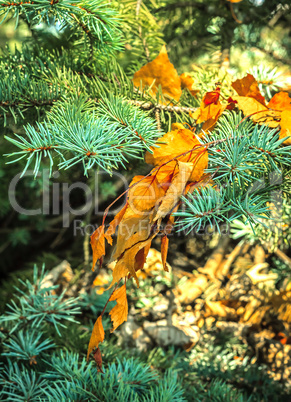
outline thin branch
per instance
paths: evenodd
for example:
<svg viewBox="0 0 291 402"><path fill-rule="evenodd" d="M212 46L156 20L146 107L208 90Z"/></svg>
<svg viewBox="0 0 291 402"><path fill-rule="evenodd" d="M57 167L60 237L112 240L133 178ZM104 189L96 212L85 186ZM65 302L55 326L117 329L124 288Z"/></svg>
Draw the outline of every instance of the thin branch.
<svg viewBox="0 0 291 402"><path fill-rule="evenodd" d="M144 110L148 110L155 109L167 111L172 112L180 113L180 114L184 113L195 112L198 108L187 107L171 106L159 104L154 104L150 102L137 101L129 100L128 102L133 105L137 106Z"/></svg>

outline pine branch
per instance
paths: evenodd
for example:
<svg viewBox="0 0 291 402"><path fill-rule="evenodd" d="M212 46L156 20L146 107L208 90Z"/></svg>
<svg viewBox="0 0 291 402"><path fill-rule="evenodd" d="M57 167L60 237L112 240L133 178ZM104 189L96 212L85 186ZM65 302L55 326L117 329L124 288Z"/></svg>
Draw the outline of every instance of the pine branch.
<svg viewBox="0 0 291 402"><path fill-rule="evenodd" d="M155 104L150 102L146 102L134 100L128 100L129 103L137 106L144 110L156 110L156 109L165 111L178 113L180 114L185 113L194 112L198 109L196 108L189 107L175 106L171 106L159 104Z"/></svg>

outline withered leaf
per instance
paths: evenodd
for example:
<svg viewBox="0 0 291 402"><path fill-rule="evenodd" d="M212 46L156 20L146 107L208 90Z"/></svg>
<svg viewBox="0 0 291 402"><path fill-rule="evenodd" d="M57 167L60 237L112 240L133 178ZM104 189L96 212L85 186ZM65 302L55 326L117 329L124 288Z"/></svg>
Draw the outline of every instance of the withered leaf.
<svg viewBox="0 0 291 402"><path fill-rule="evenodd" d="M102 316L100 315L97 319L94 325L93 329L89 343L87 354L87 361L88 361L90 353L96 348L98 348L99 344L99 343L104 341L104 337L105 335L102 323Z"/></svg>
<svg viewBox="0 0 291 402"><path fill-rule="evenodd" d="M93 252L93 258L92 271L94 271L96 263L99 260L105 255L105 244L104 229L104 225L99 226L91 236L91 245Z"/></svg>
<svg viewBox="0 0 291 402"><path fill-rule="evenodd" d="M126 203L122 209L121 209L110 223L110 224L105 234L105 237L109 244L112 245L113 241L112 236L114 234L117 227L120 223L127 209L128 205L128 203Z"/></svg>
<svg viewBox="0 0 291 402"><path fill-rule="evenodd" d="M125 321L127 321L128 311L128 305L126 291L126 286L124 283L124 285L114 291L109 300L111 301L115 301L116 299L117 304L112 309L109 313L111 317L111 319L113 323L113 329L110 331L112 332Z"/></svg>
<svg viewBox="0 0 291 402"><path fill-rule="evenodd" d="M170 61L165 46L163 46L159 54L155 59L144 66L138 71L134 75L133 82L136 87L140 87L142 83L142 87L151 87L150 92L154 96L158 91L160 85L162 90L163 95L168 97L171 99L179 100L182 92L181 87L181 83L180 78L176 70L173 65Z"/></svg>
<svg viewBox="0 0 291 402"><path fill-rule="evenodd" d="M177 174L174 178L160 206L154 219L156 221L170 214L172 210L176 205L184 191L185 187L191 176L194 167L194 163L184 162L178 161L179 168L179 172Z"/></svg>
<svg viewBox="0 0 291 402"><path fill-rule="evenodd" d="M167 258L168 248L169 244L169 240L166 234L162 237L161 244L161 254L163 267L166 272L169 272L169 270L166 262Z"/></svg>

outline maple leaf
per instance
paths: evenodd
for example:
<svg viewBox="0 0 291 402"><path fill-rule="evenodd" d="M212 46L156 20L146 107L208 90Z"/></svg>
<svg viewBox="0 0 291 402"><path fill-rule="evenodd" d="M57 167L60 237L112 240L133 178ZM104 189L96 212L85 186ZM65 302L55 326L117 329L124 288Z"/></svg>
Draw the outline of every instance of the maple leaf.
<svg viewBox="0 0 291 402"><path fill-rule="evenodd" d="M164 44L158 56L152 61L148 63L135 73L133 78L133 82L136 87L140 87L141 83L143 87L151 87L150 90L151 95L155 95L158 91L160 85L163 94L172 99L179 100L182 92L181 87L181 81L179 76L176 70L173 65L170 61Z"/></svg>
<svg viewBox="0 0 291 402"><path fill-rule="evenodd" d="M126 286L124 283L124 285L114 291L111 296L109 300L110 301L115 301L118 303L112 309L109 313L110 316L113 323L113 329L110 331L112 332L119 326L124 322L127 321L128 311L128 305L126 293Z"/></svg>
<svg viewBox="0 0 291 402"><path fill-rule="evenodd" d="M87 361L88 361L90 353L96 348L98 348L100 343L104 341L104 337L105 335L102 323L102 315L100 315L97 319L94 325L93 329L89 343L87 354Z"/></svg>
<svg viewBox="0 0 291 402"><path fill-rule="evenodd" d="M97 261L102 259L102 258L105 254L105 244L104 229L104 225L101 225L101 226L97 228L91 237L91 245L93 252L93 259L92 270L93 272Z"/></svg>
<svg viewBox="0 0 291 402"><path fill-rule="evenodd" d="M283 138L290 135L291 131L291 121L290 117L291 105L291 99L287 92L280 92L274 95L268 104L266 104L265 100L259 92L258 94L258 86L254 77L249 74L241 80L235 81L232 85L239 95L233 98L237 101L238 106L246 116L249 116L255 123L267 125L272 128L280 127L281 129L279 136ZM289 137L283 142L288 145L291 144L291 139Z"/></svg>

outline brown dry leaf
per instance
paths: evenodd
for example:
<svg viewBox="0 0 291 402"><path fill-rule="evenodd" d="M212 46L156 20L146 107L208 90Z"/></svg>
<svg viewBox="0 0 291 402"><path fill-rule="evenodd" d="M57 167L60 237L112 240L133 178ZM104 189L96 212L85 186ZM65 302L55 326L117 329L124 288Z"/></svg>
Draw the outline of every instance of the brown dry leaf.
<svg viewBox="0 0 291 402"><path fill-rule="evenodd" d="M155 217L154 218L154 222L164 217L169 214L176 205L184 191L185 187L191 176L194 167L194 163L189 163L178 161L179 168L179 172L177 174L174 178L159 208Z"/></svg>
<svg viewBox="0 0 291 402"><path fill-rule="evenodd" d="M166 272L169 272L169 270L166 262L167 258L168 249L169 241L169 240L166 234L162 237L161 244L161 255L163 267Z"/></svg>
<svg viewBox="0 0 291 402"><path fill-rule="evenodd" d="M192 96L196 97L196 96L199 92L199 90L195 90L193 87L194 81L192 77L185 73L183 73L180 77L181 81L181 85L182 89L188 89L190 92Z"/></svg>
<svg viewBox="0 0 291 402"><path fill-rule="evenodd" d="M259 89L258 84L256 80L253 75L249 74L247 74L244 78L236 80L236 81L232 83L232 86L238 94L240 96L246 97L250 97L255 99L263 105L266 106L265 99L262 95Z"/></svg>
<svg viewBox="0 0 291 402"><path fill-rule="evenodd" d="M101 352L99 347L93 352L95 363L96 361L97 367L97 371L103 373L104 375L104 373L102 369L102 357Z"/></svg>
<svg viewBox="0 0 291 402"><path fill-rule="evenodd" d="M115 301L116 299L117 304L112 309L109 313L110 316L113 323L113 329L110 331L112 332L119 326L124 322L127 321L128 311L128 305L126 291L126 286L124 283L124 285L114 291L109 300L111 301Z"/></svg>
<svg viewBox="0 0 291 402"><path fill-rule="evenodd" d="M150 235L151 228L151 224L155 211L146 211L138 214L134 212L129 205L127 210L122 219L119 225L117 236L117 244L116 249L113 256L113 260L117 260L125 250L129 249L136 243L141 241L145 241Z"/></svg>
<svg viewBox="0 0 291 402"><path fill-rule="evenodd" d="M128 204L126 203L122 209L121 209L110 223L110 224L105 234L105 237L109 244L112 245L113 241L112 236L114 234L117 227L120 223L127 209Z"/></svg>
<svg viewBox="0 0 291 402"><path fill-rule="evenodd" d="M90 353L96 348L98 348L99 344L99 343L104 341L104 337L105 335L102 323L102 315L100 315L97 319L94 325L89 344L87 354L87 361L88 361Z"/></svg>
<svg viewBox="0 0 291 402"><path fill-rule="evenodd" d="M137 213L143 211L151 210L162 197L164 196L165 192L159 182L156 176L135 176L130 184L130 188L132 185L133 187L129 189L128 202L131 208Z"/></svg>
<svg viewBox="0 0 291 402"><path fill-rule="evenodd" d="M138 279L136 275L135 266L135 258L138 252L142 249L148 246L156 235L156 233L149 238L143 241L138 242L128 249L124 251L124 253L117 262L113 270L113 277L112 282L109 289L122 278L124 278L129 272L133 276L136 281L138 287L139 287L139 283Z"/></svg>
<svg viewBox="0 0 291 402"><path fill-rule="evenodd" d="M176 70L173 65L169 60L165 45L164 45L161 50L159 54L155 59L144 66L138 71L134 75L133 82L136 87L140 87L142 83L142 88L151 86L150 93L154 96L158 91L160 85L162 90L163 95L168 97L172 99L179 100L182 92L181 87L181 81L179 76Z"/></svg>
<svg viewBox="0 0 291 402"><path fill-rule="evenodd" d="M169 163L158 170L159 177L164 168L168 169L168 174L176 166L174 162L175 161L169 162L172 159L176 158L180 161L185 162L193 162L195 165L189 181L198 181L201 177L207 167L208 161L208 155L201 143L189 129L179 129L166 133L163 137L159 138L157 142L164 142L164 144L159 144L159 148L152 148L153 152L152 154L147 151L145 158L146 163L155 165L156 166L160 166L168 161ZM194 148L193 152L188 152L188 151Z"/></svg>
<svg viewBox="0 0 291 402"><path fill-rule="evenodd" d="M136 272L144 268L151 245L151 242L149 242L145 247L138 251L135 258L135 270Z"/></svg>
<svg viewBox="0 0 291 402"><path fill-rule="evenodd" d="M99 226L91 236L91 244L93 252L93 258L92 271L94 271L96 263L99 260L105 255L105 242L104 229L104 225Z"/></svg>
<svg viewBox="0 0 291 402"><path fill-rule="evenodd" d="M250 116L255 123L265 124L272 128L281 127L280 138L283 138L290 135L291 131L291 119L290 115L291 107L291 99L287 92L280 92L274 95L267 106L265 100L260 93L256 81L252 75L249 74L241 80L235 81L232 85L237 92L239 96L233 98L238 102L238 106L246 116ZM290 138L283 141L287 145L291 144L291 140Z"/></svg>

